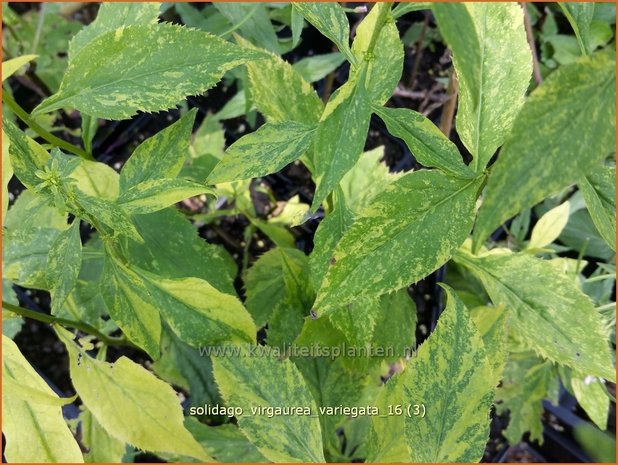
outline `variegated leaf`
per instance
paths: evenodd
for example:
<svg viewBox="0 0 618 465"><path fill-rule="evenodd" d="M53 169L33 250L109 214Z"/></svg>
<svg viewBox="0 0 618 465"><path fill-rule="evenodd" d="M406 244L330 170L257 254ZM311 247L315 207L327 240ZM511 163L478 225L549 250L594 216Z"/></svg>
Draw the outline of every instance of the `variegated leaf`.
<svg viewBox="0 0 618 465"><path fill-rule="evenodd" d="M524 253L511 253L505 249L479 256L474 256L462 249L455 255L455 260L470 269L482 282L493 302L498 305L504 305L510 315L510 324L514 332L532 349L541 356L557 363L571 367L584 374L615 380L615 374L609 351L609 341L600 316L589 299L572 279L547 261Z"/></svg>
<svg viewBox="0 0 618 465"><path fill-rule="evenodd" d="M456 129L463 142L474 158L471 167L478 172L483 170L497 149L504 142L523 103L532 72L532 57L526 37L521 6L514 3L477 3L435 3L432 7L441 33L452 52L460 90Z"/></svg>
<svg viewBox="0 0 618 465"><path fill-rule="evenodd" d="M584 197L586 206L595 225L600 234L609 246L615 251L616 249L616 167L603 165L597 169L593 169L587 176L581 176L578 181L578 185Z"/></svg>
<svg viewBox="0 0 618 465"><path fill-rule="evenodd" d="M546 197L575 182L581 174L587 174L615 149L615 58L611 53L606 52L583 58L574 64L562 66L554 72L531 94L518 116L510 136L502 149L499 157L492 170L474 231L474 249L478 250L484 240L505 221L525 209L531 207Z"/></svg>
<svg viewBox="0 0 618 465"><path fill-rule="evenodd" d="M447 305L439 320L436 328L425 343L421 345L403 373L401 380L403 384L403 398L406 402L425 405L426 416L404 416L405 434L412 462L438 463L443 462L478 462L482 457L489 437L490 413L496 383L482 338L463 303L450 288L444 286L447 296Z"/></svg>
<svg viewBox="0 0 618 465"><path fill-rule="evenodd" d="M300 372L289 359L282 360L268 354L268 350L258 347L259 354L251 355L246 354L236 357L217 357L213 359L215 378L227 404L241 407L245 413L238 419L241 430L266 458L274 462L324 462L320 424L317 416L297 414L281 416L252 415L251 407L305 407L310 409L313 414L317 413L316 404Z"/></svg>
<svg viewBox="0 0 618 465"><path fill-rule="evenodd" d="M208 186L184 179L155 179L140 183L123 192L119 197L117 201L128 213L137 214L143 214L155 212L188 198L203 194L207 194L214 195L214 190Z"/></svg>
<svg viewBox="0 0 618 465"><path fill-rule="evenodd" d="M208 181L212 183L229 182L263 176L277 172L303 155L311 145L315 135L315 126L289 121L284 123L267 123L256 131L241 138L227 149L222 159L215 167L208 177Z"/></svg>
<svg viewBox="0 0 618 465"><path fill-rule="evenodd" d="M317 314L324 314L359 298L378 295L404 287L425 277L448 260L453 252L463 243L472 226L477 193L484 178L462 180L450 178L438 171L419 171L407 174L387 185L381 193L376 196L347 231L337 245L330 261L330 266L322 282L314 307Z"/></svg>
<svg viewBox="0 0 618 465"><path fill-rule="evenodd" d="M79 275L82 259L82 246L80 234L80 223L79 219L74 219L72 225L67 229L59 234L52 244L48 257L47 264L47 273L51 283L52 305L52 313L58 312L75 286Z"/></svg>
<svg viewBox="0 0 618 465"><path fill-rule="evenodd" d="M250 60L262 59L263 53L245 49L204 32L168 23L147 25L132 25L102 34L81 48L70 61L58 92L45 100L32 113L36 115L67 107L75 108L88 115L108 119L128 119L139 111L150 112L166 110L177 104L186 96L201 94L219 81L225 72Z"/></svg>

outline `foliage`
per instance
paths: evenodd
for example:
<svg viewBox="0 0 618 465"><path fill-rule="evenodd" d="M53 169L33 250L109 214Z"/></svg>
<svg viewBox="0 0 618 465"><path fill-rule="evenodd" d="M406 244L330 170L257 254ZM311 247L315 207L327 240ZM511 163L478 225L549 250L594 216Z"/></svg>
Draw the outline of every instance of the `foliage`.
<svg viewBox="0 0 618 465"><path fill-rule="evenodd" d="M592 4L569 3L551 8L551 17L563 14L576 35L543 32L542 47L568 37L578 44L573 59L541 53L544 82L531 85L533 63L521 6L514 3L377 3L365 14L331 3L302 2L287 4L217 3L198 8L188 3L111 3L100 6L96 19L84 28L59 7L20 14L3 4L8 60L3 63L3 428L8 462L112 462L133 459L137 449L170 461L375 462L476 462L482 458L489 435L492 408L511 417L504 436L514 444L526 433L542 442L542 400L556 401L560 381L599 428L606 429L610 398L604 383L614 381L615 320L613 294L615 267L615 49L603 39L608 13ZM404 46L397 26L405 16L430 9L443 42L450 49L460 91L453 141L422 113L393 105L404 67ZM50 323L66 350L75 397L59 397L26 359L17 344L24 317ZM175 122L133 146L127 161L111 168L93 144L102 125L163 111ZM408 291L433 273L447 302L434 330L417 346L417 308ZM382 148L365 151L368 134L376 122L411 152L420 168L404 173L389 173ZM316 192L279 201L259 180L291 166L306 169ZM280 57L302 45L308 26L332 42L333 52L290 62ZM241 223L240 255L232 256L204 232L217 231L222 220ZM198 114L193 99L222 84L237 92L217 113ZM16 102L10 85L17 78L34 82L44 96L29 115ZM23 289L51 296L50 314L24 309ZM317 224L311 254L297 248L294 228ZM231 142L222 122L244 115L250 130ZM331 93L318 95L312 82L347 72L347 78ZM79 398L80 414L69 427L60 408ZM25 188L9 206L9 180ZM81 116L81 129L67 130L61 120ZM277 206L265 215L261 210L260 195ZM263 252L254 262L249 250L258 243ZM81 137L82 148L70 143L66 135Z"/></svg>

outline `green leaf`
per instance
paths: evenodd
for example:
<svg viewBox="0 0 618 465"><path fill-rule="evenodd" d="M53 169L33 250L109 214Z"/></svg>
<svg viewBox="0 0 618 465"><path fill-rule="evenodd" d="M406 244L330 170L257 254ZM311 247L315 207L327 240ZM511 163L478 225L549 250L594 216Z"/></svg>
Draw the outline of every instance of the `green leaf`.
<svg viewBox="0 0 618 465"><path fill-rule="evenodd" d="M157 24L160 7L160 3L156 2L137 3L125 2L120 3L102 3L97 13L95 20L87 26L80 30L72 39L69 44L68 54L71 61L80 50L102 35L132 25L142 25Z"/></svg>
<svg viewBox="0 0 618 465"><path fill-rule="evenodd" d="M543 424L540 417L544 411L542 401L547 398L557 405L558 396L560 387L556 369L551 362L542 360L529 352L511 353L504 372L504 378L496 393L496 407L499 414L508 411L510 420L508 427L503 433L511 444L519 443L526 432L530 432L530 440L543 442Z"/></svg>
<svg viewBox="0 0 618 465"><path fill-rule="evenodd" d="M316 210L328 195L337 185L343 177L357 162L363 150L369 127L371 109L367 93L364 85L367 68L365 61L360 72L352 77L332 95L324 110L317 130L314 153L315 175L317 185L311 209Z"/></svg>
<svg viewBox="0 0 618 465"><path fill-rule="evenodd" d="M300 11L304 18L321 32L325 36L335 43L340 52L344 54L351 63L355 63L355 58L350 48L349 43L350 31L349 22L344 11L341 6L337 3L293 2L293 7Z"/></svg>
<svg viewBox="0 0 618 465"><path fill-rule="evenodd" d="M119 177L117 172L111 167L103 163L80 159L78 164L74 171L70 172L70 176L75 182L75 186L81 192L90 196L101 197L107 200L116 200L119 193Z"/></svg>
<svg viewBox="0 0 618 465"><path fill-rule="evenodd" d="M128 119L139 111L149 112L167 110L175 105L186 96L200 94L216 84L227 71L250 60L263 58L261 53L244 49L204 32L167 23L147 25L132 25L102 34L80 49L70 61L58 92L45 100L33 111L35 115L66 107L75 108L88 115L108 119Z"/></svg>
<svg viewBox="0 0 618 465"><path fill-rule="evenodd" d="M508 314L503 307L497 307L482 306L470 310L470 315L481 335L486 349L486 354L492 368L496 385L501 380L507 358L507 336Z"/></svg>
<svg viewBox="0 0 618 465"><path fill-rule="evenodd" d="M2 130L2 223L3 225L8 210L9 200L8 184L13 176L13 170L10 159L9 149L10 141L3 128Z"/></svg>
<svg viewBox="0 0 618 465"><path fill-rule="evenodd" d="M532 70L531 52L526 37L521 6L513 3L447 3L431 5L440 31L453 53L453 59L460 90L456 125L459 136L473 157L472 168L477 172L482 171L498 148L503 144L524 101L524 97L529 84ZM535 117L534 121L536 134L545 134L537 128L539 123Z"/></svg>
<svg viewBox="0 0 618 465"><path fill-rule="evenodd" d="M403 67L404 50L395 21L381 16L382 10L390 10L392 4L385 2L375 4L369 13L357 27L354 41L352 47L352 51L358 63L368 61L368 66L365 85L371 102L377 105L382 105L391 97L401 78ZM373 51L368 52L372 39L377 45ZM379 33L376 39L371 38L378 29ZM378 21L386 21L382 26Z"/></svg>
<svg viewBox="0 0 618 465"><path fill-rule="evenodd" d="M120 192L125 192L136 185L144 182L167 178L175 178L181 170L187 156L196 110L192 110L170 126L147 139L138 146L123 167L120 176Z"/></svg>
<svg viewBox="0 0 618 465"><path fill-rule="evenodd" d="M12 340L2 335L2 361L3 369L2 410L3 414L2 429L6 439L6 447L3 451L7 461L19 463L31 462L82 463L83 459L80 448L64 420L58 397L54 392L29 364ZM34 399L26 399L20 393L20 386L34 390L42 395ZM42 401L46 396L50 401Z"/></svg>
<svg viewBox="0 0 618 465"><path fill-rule="evenodd" d="M447 305L439 320L436 328L426 342L422 344L402 375L403 398L417 404L424 404L427 413L423 418L404 416L405 434L413 462L478 462L483 456L485 446L489 438L490 412L496 384L482 339L463 304L452 290L443 285L447 296Z"/></svg>
<svg viewBox="0 0 618 465"><path fill-rule="evenodd" d="M211 360L205 355L200 354L200 350L190 346L177 337L168 326L164 324L161 339L161 357L152 366L154 372L160 377L171 384L178 386L189 391L191 405L197 406L221 404L221 400L214 379Z"/></svg>
<svg viewBox="0 0 618 465"><path fill-rule="evenodd" d="M276 55L268 53L267 58L258 62L252 60L246 64L249 80L252 100L257 109L265 116L268 122L277 123L292 121L308 124L313 124L318 122L324 106L313 88L293 66ZM242 46L252 47L247 41L239 37L237 39Z"/></svg>
<svg viewBox="0 0 618 465"><path fill-rule="evenodd" d="M2 311L2 334L12 339L19 333L24 323L23 318L12 312L3 308ZM19 305L19 303L11 282L6 279L2 279L2 300L13 305Z"/></svg>
<svg viewBox="0 0 618 465"><path fill-rule="evenodd" d="M213 6L229 20L233 25L237 26L242 36L253 43L274 53L281 54L281 49L276 32L270 20L266 4L244 3L213 3Z"/></svg>
<svg viewBox="0 0 618 465"><path fill-rule="evenodd" d="M37 55L24 55L2 62L2 83L16 72L22 67L31 61L37 58Z"/></svg>
<svg viewBox="0 0 618 465"><path fill-rule="evenodd" d="M80 423L81 439L85 447L89 450L84 456L86 463L120 463L126 451L126 443L117 439L108 433L99 423L89 410L84 410L79 417Z"/></svg>
<svg viewBox="0 0 618 465"><path fill-rule="evenodd" d="M8 138L9 146L10 163L15 174L20 181L27 187L31 189L38 185L42 180L35 174L38 170L42 170L47 164L50 157L48 152L34 140L27 136L12 122L3 116L2 123L3 138L5 134Z"/></svg>
<svg viewBox="0 0 618 465"><path fill-rule="evenodd" d="M123 192L118 199L118 204L128 212L134 214L143 214L155 212L188 198L204 194L214 195L214 190L208 186L184 179L157 179L143 182L138 184Z"/></svg>
<svg viewBox="0 0 618 465"><path fill-rule="evenodd" d="M57 312L61 307L75 286L79 275L82 261L82 246L80 234L80 221L75 219L70 227L59 234L52 244L48 257L47 266L47 272L51 283L52 305L52 313Z"/></svg>
<svg viewBox="0 0 618 465"><path fill-rule="evenodd" d="M312 414L317 414L316 404L300 372L290 360L281 360L264 352L252 356L218 357L213 360L215 377L227 405L237 406L243 408L243 414L238 419L241 430L267 459L274 462L325 462L322 450L322 441L320 425L317 417L297 414L287 415L277 415L270 418L264 415L251 415L251 408L259 406L280 408L301 406L310 409Z"/></svg>
<svg viewBox="0 0 618 465"><path fill-rule="evenodd" d="M263 254L249 269L245 278L246 298L245 304L255 321L258 327L262 327L268 322L277 306L285 300L290 279L286 282L286 274L291 273L296 276L306 276L308 272L308 260L304 253L296 249L277 247Z"/></svg>
<svg viewBox="0 0 618 465"><path fill-rule="evenodd" d="M591 26L594 16L595 4L591 2L590 3L580 2L560 2L559 5L572 27L575 33L583 55L589 55L593 50L591 42Z"/></svg>
<svg viewBox="0 0 618 465"><path fill-rule="evenodd" d="M474 233L474 249L478 249L485 238L504 221L576 181L581 173L587 174L615 149L615 59L608 53L600 53L589 57L584 57L574 64L560 67L533 91L516 119L511 135L502 149L497 162L493 165Z"/></svg>
<svg viewBox="0 0 618 465"><path fill-rule="evenodd" d="M267 461L257 449L242 433L238 427L232 424L225 424L214 427L201 423L195 418L188 417L185 421L185 426L208 453L216 460L222 463L259 463Z"/></svg>
<svg viewBox="0 0 618 465"><path fill-rule="evenodd" d="M81 214L85 214L85 220L104 224L113 230L115 234L123 235L139 243L143 243L143 239L136 229L130 217L129 212L115 202L110 201L102 197L96 197L84 194L75 189L75 194L77 195Z"/></svg>
<svg viewBox="0 0 618 465"><path fill-rule="evenodd" d="M254 132L242 137L228 148L219 164L218 163L208 177L208 182L213 183L227 182L265 176L279 171L289 164L302 156L309 149L315 134L315 126L290 121L282 123L267 123Z"/></svg>
<svg viewBox="0 0 618 465"><path fill-rule="evenodd" d="M419 171L407 174L387 185L382 193L378 194L344 235L335 248L331 261L331 265L324 278L314 306L316 312L322 314L362 297L375 296L404 287L425 277L446 262L454 251L462 244L471 229L478 189L483 181L482 177L470 180L461 180L450 178L438 171ZM414 201L410 201L410 193L414 194Z"/></svg>
<svg viewBox="0 0 618 465"><path fill-rule="evenodd" d="M293 64L293 69L299 73L307 82L316 82L322 79L335 70L345 61L345 57L339 52L330 53L315 55L303 58ZM295 12L298 10L294 9L291 11Z"/></svg>
<svg viewBox="0 0 618 465"><path fill-rule="evenodd" d="M411 12L423 10L427 10L432 8L432 2L400 2L393 10L393 17L397 19L398 18L406 14Z"/></svg>
<svg viewBox="0 0 618 465"><path fill-rule="evenodd" d="M560 235L569 220L570 206L570 202L567 201L545 213L538 221L533 228L527 249L540 249L554 242Z"/></svg>
<svg viewBox="0 0 618 465"><path fill-rule="evenodd" d="M586 176L579 177L578 185L584 197L588 211L596 227L600 234L609 246L615 251L616 246L616 166L605 166L594 169Z"/></svg>
<svg viewBox="0 0 618 465"><path fill-rule="evenodd" d="M66 347L69 354L71 379L74 387L81 400L101 426L113 437L147 451L180 453L207 461L213 461L183 425L183 416L178 397L172 388L141 366L122 355L115 363L110 363L90 357L84 348L74 342L74 334L56 325L56 333Z"/></svg>
<svg viewBox="0 0 618 465"><path fill-rule="evenodd" d="M615 379L615 374L609 351L609 342L599 314L590 300L570 277L547 261L525 254L510 253L504 249L497 249L488 254L475 257L462 250L455 255L455 260L470 269L482 282L495 305L503 305L509 310L511 330L539 355L550 360L573 368L586 375Z"/></svg>
<svg viewBox="0 0 618 465"><path fill-rule="evenodd" d="M374 107L374 110L386 124L388 130L391 134L404 140L416 160L427 167L435 167L453 176L461 178L474 178L474 172L465 164L457 148L431 121L415 111L407 109L381 108Z"/></svg>

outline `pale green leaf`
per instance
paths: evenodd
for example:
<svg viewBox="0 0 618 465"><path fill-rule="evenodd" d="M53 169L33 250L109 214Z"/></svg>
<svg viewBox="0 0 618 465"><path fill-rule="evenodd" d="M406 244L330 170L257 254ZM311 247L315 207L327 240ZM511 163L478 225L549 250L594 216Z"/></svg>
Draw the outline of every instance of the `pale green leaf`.
<svg viewBox="0 0 618 465"><path fill-rule="evenodd" d="M52 313L56 313L60 309L75 286L79 275L82 259L82 246L80 234L80 220L74 219L72 225L67 229L59 234L54 241L48 254L47 267L48 276L51 284L52 306Z"/></svg>
<svg viewBox="0 0 618 465"><path fill-rule="evenodd" d="M495 305L504 305L509 313L511 329L537 354L550 360L573 368L586 375L600 376L611 380L616 378L609 352L609 341L600 316L589 299L571 278L549 262L524 253L511 253L504 249L480 256L474 256L462 250L455 255L455 260L470 269L482 282Z"/></svg>
<svg viewBox="0 0 618 465"><path fill-rule="evenodd" d="M138 146L123 167L120 176L120 190L123 192L136 185L143 182L166 178L175 178L181 170L188 154L192 128L197 110L192 110L170 126L147 139Z"/></svg>
<svg viewBox="0 0 618 465"><path fill-rule="evenodd" d="M121 463L126 450L126 444L112 436L101 426L89 410L85 410L79 415L80 423L81 439L84 445L88 450L84 457L86 463Z"/></svg>
<svg viewBox="0 0 618 465"><path fill-rule="evenodd" d="M363 62L360 72L351 78L332 95L323 112L317 131L314 149L315 178L317 185L311 209L316 210L328 195L337 185L343 177L357 162L363 150L369 127L371 108L367 93L364 87L364 83L367 70L367 62Z"/></svg>
<svg viewBox="0 0 618 465"><path fill-rule="evenodd" d="M374 110L386 124L388 130L391 134L404 140L416 160L425 166L438 168L450 175L461 178L474 178L474 172L465 164L458 149L431 121L415 111L407 109L381 108L374 107Z"/></svg>
<svg viewBox="0 0 618 465"><path fill-rule="evenodd" d="M293 64L293 68L308 82L316 82L322 79L335 70L345 61L345 57L340 52L333 52L324 54L309 56L301 59ZM297 12L297 10L293 8L292 12Z"/></svg>
<svg viewBox="0 0 618 465"><path fill-rule="evenodd" d="M473 157L472 168L478 172L483 170L495 152L504 142L523 103L532 72L532 60L523 20L523 12L521 6L515 3L435 3L432 7L440 32L453 53L453 60L459 83L458 111L456 121L456 130ZM534 118L528 122L537 126L535 133L544 134L538 130L538 120Z"/></svg>
<svg viewBox="0 0 618 465"><path fill-rule="evenodd" d="M214 183L227 182L263 176L277 172L304 154L312 143L315 133L315 126L290 121L283 123L267 123L254 132L242 137L226 150L221 161L208 176L208 182Z"/></svg>
<svg viewBox="0 0 618 465"><path fill-rule="evenodd" d="M6 447L3 451L7 461L17 463L37 462L70 463L82 463L83 459L80 448L64 420L60 404L24 400L17 390L21 386L32 389L52 399L61 400L29 364L12 340L3 335L2 340L3 387L2 392L2 431L6 439Z"/></svg>
<svg viewBox="0 0 618 465"><path fill-rule="evenodd" d="M123 356L112 364L92 357L74 341L74 334L56 325L56 333L65 345L69 354L71 379L74 387L81 400L101 426L114 438L148 451L179 453L198 458L205 461L213 461L210 457L184 427L182 411L178 397L172 388L141 366Z"/></svg>
<svg viewBox="0 0 618 465"><path fill-rule="evenodd" d="M141 111L149 112L166 110L177 104L186 96L200 94L216 84L227 71L250 60L263 58L261 53L245 49L204 32L168 23L146 25L132 25L102 34L81 48L71 59L58 92L45 100L32 113L39 114L66 107L75 108L88 115L108 119L127 119Z"/></svg>
<svg viewBox="0 0 618 465"><path fill-rule="evenodd" d="M586 176L579 177L578 185L584 197L588 211L596 227L600 234L609 246L615 251L616 249L616 170L615 166L602 166L601 168L594 169Z"/></svg>
<svg viewBox="0 0 618 465"><path fill-rule="evenodd" d="M507 219L576 181L580 175L588 173L613 151L615 146L615 59L610 53L601 53L588 57L584 57L574 64L560 67L533 91L516 119L511 135L502 149L498 160L493 167L474 232L474 248L478 249L482 241Z"/></svg>
<svg viewBox="0 0 618 465"><path fill-rule="evenodd" d="M8 210L9 200L8 184L13 176L13 170L10 159L9 150L10 140L2 128L2 221L3 225Z"/></svg>
<svg viewBox="0 0 618 465"><path fill-rule="evenodd" d="M582 377L571 375L571 385L574 394L579 404L594 423L602 430L606 430L608 425L608 419L610 407L610 399L602 380L592 376Z"/></svg>
<svg viewBox="0 0 618 465"><path fill-rule="evenodd" d="M393 10L393 14L394 18L398 18L406 14L411 12L423 10L427 10L432 8L432 2L400 2Z"/></svg>
<svg viewBox="0 0 618 465"><path fill-rule="evenodd" d="M496 384L482 339L465 306L452 290L444 286L447 297L447 303L435 330L424 344L419 348L402 375L403 397L416 404L424 404L427 413L423 418L404 416L406 438L410 451L412 462L480 462L489 437L490 413Z"/></svg>
<svg viewBox="0 0 618 465"><path fill-rule="evenodd" d="M486 349L486 354L492 368L496 385L501 380L507 358L507 338L508 314L503 307L496 307L482 306L470 310L470 315L481 335Z"/></svg>
<svg viewBox="0 0 618 465"><path fill-rule="evenodd" d="M2 334L12 339L19 333L24 323L23 318L12 312L3 308L2 311ZM2 279L2 301L15 305L19 305L19 303L11 282L6 279Z"/></svg>
<svg viewBox="0 0 618 465"><path fill-rule="evenodd" d="M349 44L350 31L349 22L344 11L338 3L294 2L293 7L300 11L304 18L321 32L325 36L329 38L348 59L353 63L355 62L354 56L351 51Z"/></svg>
<svg viewBox="0 0 618 465"><path fill-rule="evenodd" d="M281 53L278 37L269 17L267 5L263 4L248 2L217 2L212 4L223 16L229 20L231 24L236 26L243 37L255 44L270 51L277 54Z"/></svg>
<svg viewBox="0 0 618 465"><path fill-rule="evenodd" d="M383 9L390 10L391 6L389 2L378 3L374 4L370 12L357 27L354 41L352 45L352 52L359 63L367 60L368 64L365 87L372 103L382 105L390 98L401 78L403 68L404 50L395 21L380 16ZM375 40L375 48L372 52L368 52L374 33L379 29L379 34ZM377 24L381 17L385 21L383 25Z"/></svg>
<svg viewBox="0 0 618 465"><path fill-rule="evenodd" d="M139 243L143 243L143 239L137 230L127 210L115 202L108 200L103 197L98 197L87 195L75 188L75 193L78 198L79 205L81 212L86 214L84 219L87 221L95 221L98 223L102 223L112 229L116 234L125 236Z"/></svg>
<svg viewBox="0 0 618 465"><path fill-rule="evenodd" d="M213 189L207 186L189 180L178 178L180 179L154 179L140 183L123 192L118 199L118 204L129 213L134 214L143 214L155 212L188 198L204 194L214 195Z"/></svg>
<svg viewBox="0 0 618 465"><path fill-rule="evenodd" d="M389 184L373 200L346 232L336 247L330 261L331 265L324 278L314 306L317 314L323 314L359 298L378 295L404 287L425 277L446 262L454 251L462 244L471 229L478 190L484 178L461 180L450 178L438 171L420 171L407 174Z"/></svg>
<svg viewBox="0 0 618 465"><path fill-rule="evenodd" d="M25 65L36 58L37 58L37 55L24 55L19 57L18 57L2 62L2 72L1 70L2 78L2 83Z"/></svg>
<svg viewBox="0 0 618 465"><path fill-rule="evenodd" d="M301 374L293 363L289 359L281 360L269 355L266 351L255 356L219 357L213 360L216 381L227 404L243 408L243 413L238 420L241 430L267 459L276 462L325 462L322 447L321 429L318 418L301 414L277 415L270 418L264 415L252 415L251 408L259 406L280 408L287 407L304 407L309 409L313 415L317 413L316 404Z"/></svg>
<svg viewBox="0 0 618 465"><path fill-rule="evenodd" d="M120 3L102 3L99 8L95 20L86 27L80 30L70 41L68 50L69 60L73 59L79 51L101 35L132 25L145 25L157 23L160 7L160 3L156 2L146 2L142 3L132 2L122 2Z"/></svg>
<svg viewBox="0 0 618 465"><path fill-rule="evenodd" d="M70 175L71 178L75 180L75 186L80 191L90 196L101 197L107 200L114 200L118 197L119 191L119 177L117 172L111 167L103 163L80 159L80 163Z"/></svg>
<svg viewBox="0 0 618 465"><path fill-rule="evenodd" d="M538 221L533 228L529 242L527 246L528 249L540 249L552 243L557 239L568 222L570 210L570 203L567 201L545 213Z"/></svg>

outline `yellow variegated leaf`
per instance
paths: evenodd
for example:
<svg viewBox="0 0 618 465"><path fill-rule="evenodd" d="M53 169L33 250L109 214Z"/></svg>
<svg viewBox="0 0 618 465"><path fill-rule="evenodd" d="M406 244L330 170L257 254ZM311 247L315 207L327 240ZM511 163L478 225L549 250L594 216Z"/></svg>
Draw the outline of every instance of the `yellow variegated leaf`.
<svg viewBox="0 0 618 465"><path fill-rule="evenodd" d="M498 147L504 142L523 103L532 72L532 58L525 32L522 7L515 3L436 3L431 5L441 33L453 53L453 59L459 83L459 97L456 130L473 157L472 168L478 172L484 169Z"/></svg>
<svg viewBox="0 0 618 465"><path fill-rule="evenodd" d="M118 202L128 213L137 214L143 214L155 212L188 198L203 194L207 194L214 195L214 190L208 186L184 179L152 179L138 184L123 192L118 198Z"/></svg>
<svg viewBox="0 0 618 465"><path fill-rule="evenodd" d="M113 364L92 358L87 352L74 341L74 334L56 325L55 331L66 347L69 354L71 378L76 391L82 401L102 427L113 437L147 451L177 453L197 458L208 462L213 460L184 427L182 411L178 397L172 388L141 366L123 356Z"/></svg>
<svg viewBox="0 0 618 465"><path fill-rule="evenodd" d="M3 386L2 393L2 431L6 438L6 447L4 454L8 462L23 463L28 462L77 463L84 461L79 447L63 417L60 403L64 403L35 371L20 352L16 344L3 334L2 339ZM27 390L20 392L23 387Z"/></svg>
<svg viewBox="0 0 618 465"><path fill-rule="evenodd" d="M587 208L594 223L600 234L612 250L616 250L616 167L604 166L593 170L586 176L582 176L578 182L578 186L583 194Z"/></svg>
<svg viewBox="0 0 618 465"><path fill-rule="evenodd" d="M570 203L567 201L547 212L538 220L532 231L530 240L527 246L528 249L540 249L552 243L557 239L568 222L570 211Z"/></svg>
<svg viewBox="0 0 618 465"><path fill-rule="evenodd" d="M316 404L301 374L294 364L288 359L281 360L269 354L267 350L258 346L256 354L243 354L233 357L217 357L213 359L215 378L228 405L237 406L243 408L243 414L238 419L241 430L257 448L263 456L274 462L325 462L322 447L321 429L317 414ZM251 409L259 406L276 408L293 407L306 408L310 410L310 415L299 413L272 416L252 414Z"/></svg>
<svg viewBox="0 0 618 465"><path fill-rule="evenodd" d="M438 463L443 462L478 462L482 457L489 437L490 413L496 383L482 338L463 303L450 288L444 286L447 296L447 303L435 330L419 348L402 375L404 408L410 403L424 406L425 416L404 416L405 434L412 462Z"/></svg>

